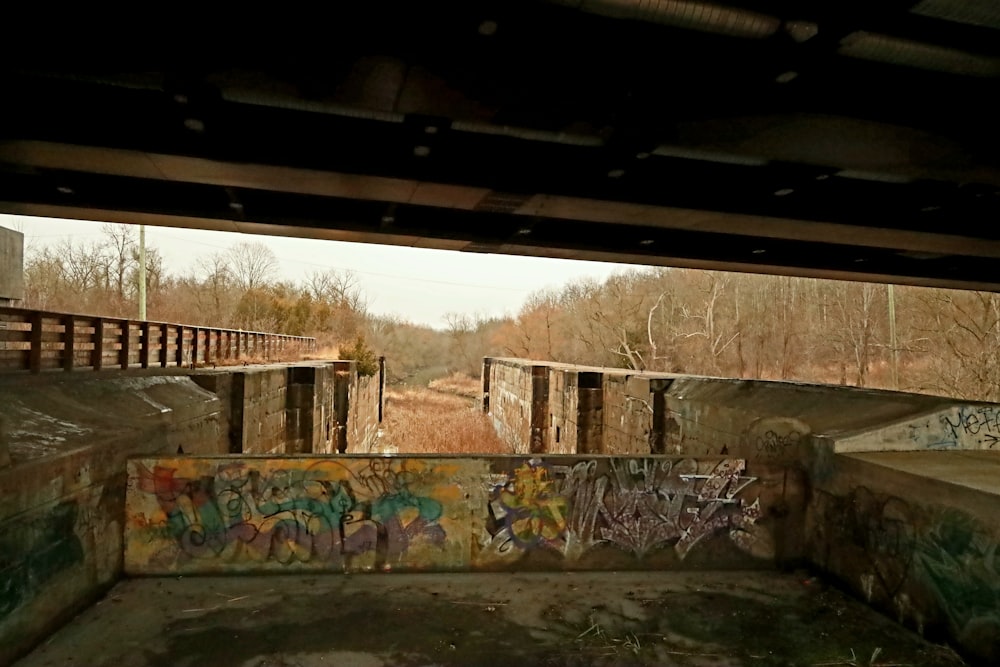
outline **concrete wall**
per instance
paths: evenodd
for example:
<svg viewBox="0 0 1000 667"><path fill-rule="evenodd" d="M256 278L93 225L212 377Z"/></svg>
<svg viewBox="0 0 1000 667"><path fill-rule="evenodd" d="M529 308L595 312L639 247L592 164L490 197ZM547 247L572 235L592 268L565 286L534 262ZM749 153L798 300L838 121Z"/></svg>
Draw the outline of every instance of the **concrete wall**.
<svg viewBox="0 0 1000 667"><path fill-rule="evenodd" d="M547 402L549 420L544 451L559 454L587 453L588 449L579 447L577 416L579 406L578 373L563 368L553 368L549 375Z"/></svg>
<svg viewBox="0 0 1000 667"><path fill-rule="evenodd" d="M335 452L341 432L346 448L365 451L377 432L379 405L378 379L344 376L355 385L351 404L335 402L335 364L317 362L293 366L219 368L211 371L174 371L167 376L142 371L28 376L0 376L0 452L10 456L0 457L0 665L8 663L98 596L122 575L125 458L134 455L197 455ZM348 416L338 423L338 409Z"/></svg>
<svg viewBox="0 0 1000 667"><path fill-rule="evenodd" d="M229 437L229 453L262 455L361 452L368 452L378 436L382 395L379 376L360 376L353 361L328 362L304 362L293 365L255 366L195 371L191 376L201 386L219 396L226 407L225 416Z"/></svg>
<svg viewBox="0 0 1000 667"><path fill-rule="evenodd" d="M516 359L490 359L484 366L484 385L490 388L484 403L500 436L523 452L534 441L538 452L574 452L567 443L576 443L576 453L590 452L620 455L665 454L689 456L734 456L783 461L799 461L802 445L813 439L836 440L836 452L935 449L988 449L1000 441L1000 406L960 402L933 396L809 384L711 378L573 366ZM554 434L547 431L560 426L558 449ZM532 430L532 423L545 425L545 431ZM539 396L536 386L546 387L544 395Z"/></svg>
<svg viewBox="0 0 1000 667"><path fill-rule="evenodd" d="M835 455L814 483L807 522L808 552L813 562L871 604L907 626L936 641L949 641L975 664L1000 665L1000 512L1000 457L997 453L921 452L894 453Z"/></svg>
<svg viewBox="0 0 1000 667"><path fill-rule="evenodd" d="M0 306L11 305L14 300L20 300L24 298L23 233L3 227L0 227Z"/></svg>
<svg viewBox="0 0 1000 667"><path fill-rule="evenodd" d="M534 400L531 362L521 363L504 359L494 359L489 366L489 413L499 437L515 451L519 453L529 452L532 439L532 412Z"/></svg>
<svg viewBox="0 0 1000 667"><path fill-rule="evenodd" d="M380 423L379 408L382 389L379 376L365 376L355 374L350 401L351 406L349 427L351 431L348 442L353 443L347 451L363 453L370 451L377 440Z"/></svg>
<svg viewBox="0 0 1000 667"><path fill-rule="evenodd" d="M486 367L503 367L504 374L491 376L490 393L504 392L508 404L541 407L553 422L569 427L576 388L562 379L575 373L602 374L602 428L597 452L619 454L663 454L701 459L722 456L746 460L748 470L758 465L783 466L809 478L809 519L781 541L791 553L796 543L814 564L889 615L934 639L948 640L976 664L1000 665L1000 471L1000 406L930 396L832 386L653 374L547 364L552 385L566 395L549 394L547 405L530 402L526 383L510 381L520 369L539 369L540 362L494 358ZM503 423L509 413L493 411L493 400L488 404L498 429L515 430ZM577 432L592 418L576 405Z"/></svg>
<svg viewBox="0 0 1000 667"><path fill-rule="evenodd" d="M680 568L695 569L766 568L802 557L793 527L803 522L805 487L801 475L786 466L752 465L740 459L597 458L552 456L541 459L518 457L271 458L239 459L213 457L134 459L129 462L126 532L126 571L131 574L166 574L394 570L461 571L470 570Z"/></svg>
<svg viewBox="0 0 1000 667"><path fill-rule="evenodd" d="M5 422L12 464L0 470L0 664L6 664L98 596L119 578L122 566L122 529L126 480L125 460L128 455L171 454L181 451L217 454L225 451L225 439L218 420L220 401L184 377L104 377L73 382L53 382L45 378L21 378L15 383L0 380L0 414Z"/></svg>

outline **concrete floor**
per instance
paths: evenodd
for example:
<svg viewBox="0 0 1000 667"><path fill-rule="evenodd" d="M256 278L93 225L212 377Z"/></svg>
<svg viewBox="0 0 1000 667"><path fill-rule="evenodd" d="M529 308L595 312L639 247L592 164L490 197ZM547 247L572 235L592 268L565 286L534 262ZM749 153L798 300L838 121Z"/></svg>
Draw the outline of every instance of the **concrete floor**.
<svg viewBox="0 0 1000 667"><path fill-rule="evenodd" d="M426 665L582 666L586 665L785 666L948 666L965 664L948 649L934 645L808 575L765 572L625 572L619 573L431 574L155 578L126 580L21 662L18 667L85 665L92 667L189 667L199 666L280 667Z"/></svg>

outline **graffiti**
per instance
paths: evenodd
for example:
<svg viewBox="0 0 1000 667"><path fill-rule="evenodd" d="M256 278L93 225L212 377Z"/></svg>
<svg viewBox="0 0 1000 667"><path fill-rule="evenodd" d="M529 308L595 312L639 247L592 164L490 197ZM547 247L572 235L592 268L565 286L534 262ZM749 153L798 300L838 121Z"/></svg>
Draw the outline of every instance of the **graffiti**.
<svg viewBox="0 0 1000 667"><path fill-rule="evenodd" d="M151 470L136 462L138 491L154 496L163 518L159 525L144 527L170 539L185 559L215 559L231 562L319 563L335 568L350 568L358 555L375 553L375 568L393 567L416 539L441 546L447 535L438 521L443 513L440 501L411 492L410 485L414 474L403 464L377 458L354 467L330 460L301 468L289 467L266 471L244 462L218 463L212 474L183 477L174 466L154 465Z"/></svg>
<svg viewBox="0 0 1000 667"><path fill-rule="evenodd" d="M943 629L969 653L993 656L1000 630L1000 549L997 540L983 524L964 512L951 508L930 508L908 503L897 497L873 492L865 487L856 487L843 497L821 491L816 501L817 561L824 568L853 583L869 602L895 613L900 623L909 623L921 632Z"/></svg>
<svg viewBox="0 0 1000 667"><path fill-rule="evenodd" d="M542 544L553 545L565 537L567 510L567 500L554 491L555 482L549 479L549 470L541 466L523 465L515 471L513 480L501 487L493 508L504 519L509 534L517 546L524 548L537 546Z"/></svg>
<svg viewBox="0 0 1000 667"><path fill-rule="evenodd" d="M856 487L849 495L839 496L821 492L819 497L821 546L820 563L826 567L843 558L852 563L851 569L859 570L858 579L860 587L868 601L891 601L903 588L914 558L916 541L913 512L908 503L899 498L875 493L864 487Z"/></svg>
<svg viewBox="0 0 1000 667"><path fill-rule="evenodd" d="M991 538L979 523L964 513L954 510L944 510L934 518L933 526L920 540L917 548L916 571L919 579L932 590L947 616L951 631L964 643L975 640L973 636L987 631L994 638L1000 636L1000 558L997 541Z"/></svg>
<svg viewBox="0 0 1000 667"><path fill-rule="evenodd" d="M747 455L755 454L762 459L776 459L796 455L798 446L803 443L810 433L810 427L799 420L790 418L761 418L753 421L747 428L742 438Z"/></svg>
<svg viewBox="0 0 1000 667"><path fill-rule="evenodd" d="M5 525L0 540L0 593L0 619L4 618L27 601L35 597L44 584L61 572L83 561L84 557L83 547L76 531L78 508L76 502L66 501L58 504L40 518Z"/></svg>
<svg viewBox="0 0 1000 667"><path fill-rule="evenodd" d="M939 416L942 427L948 427L953 438L959 438L963 436L982 436L982 442L992 449L1000 440L1000 409L993 406L981 406L977 407L962 407Z"/></svg>
<svg viewBox="0 0 1000 667"><path fill-rule="evenodd" d="M760 516L759 500L747 503L741 493L757 479L744 475L745 461L738 459L704 462L689 460L646 459L615 459L582 461L570 466L550 465L532 458L490 488L490 511L493 521L491 541L500 552L541 548L558 551L568 559L577 559L597 544L608 544L640 558L657 549L671 546L682 561L701 540L724 532L737 547L748 550L754 542L753 528Z"/></svg>

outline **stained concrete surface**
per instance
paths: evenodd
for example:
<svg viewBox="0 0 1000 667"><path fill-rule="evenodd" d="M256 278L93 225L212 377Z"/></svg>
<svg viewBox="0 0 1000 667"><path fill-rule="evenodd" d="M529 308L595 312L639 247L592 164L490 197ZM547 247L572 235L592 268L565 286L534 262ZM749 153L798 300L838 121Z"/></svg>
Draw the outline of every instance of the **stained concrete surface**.
<svg viewBox="0 0 1000 667"><path fill-rule="evenodd" d="M843 455L870 463L996 495L1000 495L1000 451L968 450L949 451L879 452L853 453Z"/></svg>
<svg viewBox="0 0 1000 667"><path fill-rule="evenodd" d="M878 665L949 666L965 664L949 649L930 643L805 573L735 572L360 575L150 578L121 581L109 594L20 662L18 667L90 666L181 667L208 665L251 667L280 667L422 665L650 665L718 667Z"/></svg>

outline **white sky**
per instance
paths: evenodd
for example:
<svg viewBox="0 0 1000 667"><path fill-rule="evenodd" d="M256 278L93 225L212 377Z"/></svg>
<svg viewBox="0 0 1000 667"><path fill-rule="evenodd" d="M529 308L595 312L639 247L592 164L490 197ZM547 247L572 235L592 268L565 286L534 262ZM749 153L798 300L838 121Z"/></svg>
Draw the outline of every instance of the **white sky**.
<svg viewBox="0 0 1000 667"><path fill-rule="evenodd" d="M276 254L280 268L279 279L301 281L309 272L327 269L350 270L357 276L373 313L397 315L412 322L440 328L445 326L446 313L481 314L485 316L514 315L531 292L547 288L557 288L585 276L601 280L632 265L447 251L199 230L146 226L146 244L161 252L167 272L176 275L195 273L197 260L243 241L262 241ZM25 233L25 251L58 243L67 238L80 242L100 241L103 223L17 216L0 214L0 225Z"/></svg>

